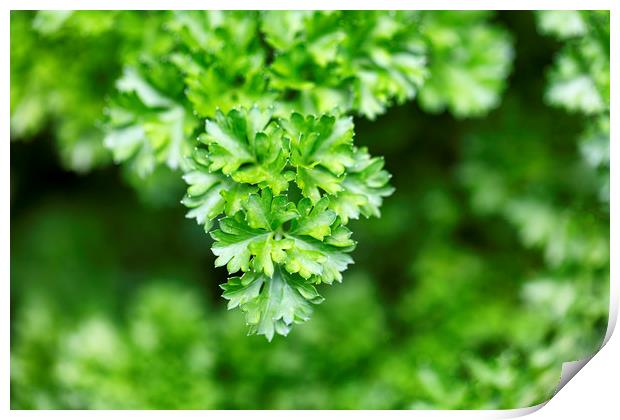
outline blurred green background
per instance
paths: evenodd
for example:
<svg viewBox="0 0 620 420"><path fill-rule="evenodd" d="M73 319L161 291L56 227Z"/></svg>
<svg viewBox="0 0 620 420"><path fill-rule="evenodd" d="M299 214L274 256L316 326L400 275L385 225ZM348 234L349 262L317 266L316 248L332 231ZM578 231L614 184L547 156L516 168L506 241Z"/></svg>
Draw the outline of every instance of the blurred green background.
<svg viewBox="0 0 620 420"><path fill-rule="evenodd" d="M434 115L420 111L417 102L395 107L375 121L356 120L356 143L384 157L397 191L385 201L381 218L353 222L355 263L345 274L343 284L321 289L326 298L308 323L296 327L289 337L267 342L263 337L247 336L241 313L227 311L218 284L226 280L226 269L214 269L209 239L195 223L184 218L182 181L161 172L137 192L130 185L137 182L116 166L104 165L84 175L69 171L60 162L72 162L74 168L86 159L108 159L105 150L56 148L54 136L71 137L79 123L70 117L72 98L63 101L47 94L46 102L20 108L11 149L11 407L17 409L62 408L383 409L388 408L518 408L548 400L558 383L562 363L589 355L599 347L607 326L609 278L609 203L599 193L609 179L584 163L577 143L589 118L544 104L546 76L562 44L538 33L533 12L501 12L493 19L508 29L513 39L515 59L500 106L483 118L459 119L446 112ZM83 109L80 118L100 113L105 92L121 71L113 37L107 37L109 46L98 44L99 60L60 66L51 49L40 57L51 75L66 72L66 77L53 82L82 97L92 95L92 109ZM24 54L41 40L24 29L20 39ZM12 17L12 36L33 18ZM30 89L45 89L41 74L23 85ZM41 114L47 108L70 115L59 121ZM91 25L91 33L79 50L87 49L99 27ZM87 87L72 72L93 74Z"/></svg>

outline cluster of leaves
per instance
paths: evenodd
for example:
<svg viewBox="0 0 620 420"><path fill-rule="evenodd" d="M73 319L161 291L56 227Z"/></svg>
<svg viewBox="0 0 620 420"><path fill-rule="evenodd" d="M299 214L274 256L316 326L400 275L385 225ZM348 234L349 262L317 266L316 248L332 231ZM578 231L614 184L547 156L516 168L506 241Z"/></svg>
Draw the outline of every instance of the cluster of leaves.
<svg viewBox="0 0 620 420"><path fill-rule="evenodd" d="M101 59L120 68L121 56L125 69L116 84L119 93L109 103L105 145L140 178L154 173L160 164L183 172L189 189L184 201L193 217L209 231L214 220L224 215L213 234L217 265L225 265L233 276L223 288L230 307L242 307L252 330L271 337L274 332L287 333L292 322L308 319L311 304L322 300L314 285L341 280L354 244L345 225L360 215L377 217L383 198L392 192L381 160L352 145L353 127L348 111L373 118L392 103L412 98L419 90L421 105L430 112L448 108L457 116L478 115L496 106L512 56L506 33L487 22L488 14L451 12L343 13L337 12L153 13L139 35L131 31L137 14L124 13L100 15L95 12L63 13L44 12L35 16L12 14L12 28L24 42L12 46L12 129L18 137L36 132L52 112L72 168L88 169L103 153L100 130L95 124L107 86L96 92L87 85L102 68ZM581 143L585 158L608 179L609 155L608 19L600 12L547 12L539 12L540 29L568 41L555 66L547 96L550 102L594 116ZM500 200L495 203L516 224L533 211L545 216L538 226L548 226L548 230L530 229L524 240L547 247L546 254L556 261L580 251L572 245L558 245L557 236L572 226L571 215L559 218L532 201L508 205ZM103 51L97 60L90 54L75 60L75 68L63 66L57 55L68 48L84 51ZM33 66L20 65L39 43L45 43L47 54ZM488 176L481 204L498 192L497 177ZM190 139L198 134L204 117L209 119L191 159L187 159L195 145ZM101 40L124 47L97 49L85 47ZM608 199L608 185L602 185L601 196ZM40 62L47 77L37 76ZM74 77L56 77L69 71Z"/></svg>
<svg viewBox="0 0 620 420"><path fill-rule="evenodd" d="M177 169L188 145L181 145L180 136L191 145L192 134L199 131L204 117L214 117L216 109L226 112L240 105L274 106L279 117L294 112L318 115L328 112L352 113L372 118L384 112L389 105L411 99L420 91L422 107L433 112L447 107L458 116L480 115L497 105L511 61L511 46L504 29L489 23L489 12L420 12L412 11L338 12L284 11L243 12L159 12L45 11L35 13L17 12L11 13L11 97L12 133L16 139L36 135L52 122L66 167L82 171L107 162L108 156L102 145L101 119L106 97L112 93L115 79L119 92L108 105L107 144L119 162L136 156L135 169L143 177L159 163ZM38 58L35 63L29 59L35 50ZM111 127L133 128L116 132ZM64 58L69 55L73 58L69 66Z"/></svg>
<svg viewBox="0 0 620 420"><path fill-rule="evenodd" d="M584 160L599 173L601 184L599 195L600 200L605 203L609 203L609 146L610 130L609 126L610 92L610 15L608 11L541 11L537 13L540 31L564 42L564 46L557 56L553 67L549 73L549 84L546 94L547 101L552 105L564 108L570 112L585 114L589 119L580 141L580 148Z"/></svg>
<svg viewBox="0 0 620 420"><path fill-rule="evenodd" d="M371 157L366 150L354 147L351 113L373 118L394 102L401 103L415 96L428 75L427 55L436 67L459 61L460 74L448 73L429 80L436 85L467 78L463 92L440 100L441 93L427 93L423 105L438 111L444 102L458 115L477 115L495 106L511 59L509 42L501 30L484 24L485 14L471 13L465 27L453 29L453 19L414 12L270 12L176 12L163 15L164 40L144 49L135 65L126 67L108 111L108 131L104 142L118 162L124 162L141 176L149 176L160 164L181 172L189 187L183 203L191 209L188 215L210 230L212 221L221 217L218 230L213 232L216 265L226 265L230 274L242 273L223 286L231 308L239 306L246 313L250 331L273 337L274 331L286 335L292 323L308 319L311 304L322 301L314 285L342 280L341 272L353 261L347 254L355 246L345 225L360 216L379 216L383 198L392 193L382 159ZM466 51L465 38L480 34L479 51ZM204 134L200 125L207 118Z"/></svg>
<svg viewBox="0 0 620 420"><path fill-rule="evenodd" d="M165 14L162 36L171 42L156 51L143 51L139 65L128 69L116 85L123 94L110 107L109 134L105 141L119 162L127 161L145 176L159 163L186 172L191 164L183 160L194 146L193 137L200 133L205 118L215 118L218 110L226 114L234 109L257 107L264 113L268 109L279 118L290 118L293 112L320 117L328 112L334 118L354 111L372 117L396 99L400 102L413 97L424 76L424 57L413 42L410 28L415 15L410 13L389 14L385 12L363 14L335 12L177 12ZM374 84L360 82L359 77L375 78ZM373 112L365 110L369 100L373 105Z"/></svg>
<svg viewBox="0 0 620 420"><path fill-rule="evenodd" d="M346 223L362 214L367 217L377 215L383 198L393 191L387 184L390 176L383 168L383 159L369 157L367 151L353 147L353 123L351 117L309 116L293 113L290 118L274 118L272 112L253 107L249 111L244 108L232 110L226 115L219 111L215 119L207 121L205 134L200 137L201 144L194 152L195 169L184 176L190 186L184 202L191 210L188 214L210 231L213 219L220 217L219 228L211 233L216 266L226 266L230 274L242 272L242 277L233 277L223 286L225 298L229 300L229 308L239 307L245 312L250 331L266 335L270 340L275 332L286 335L292 323L307 320L311 311L310 304L323 301L314 285L342 280L342 273L352 261L348 254L355 246Z"/></svg>
<svg viewBox="0 0 620 420"><path fill-rule="evenodd" d="M287 118L294 112L307 116L358 114L372 119L394 103L402 103L420 92L422 106L429 111L439 111L447 107L458 116L482 115L497 105L512 58L511 44L504 30L488 23L489 13L469 12L312 12L301 11L211 12L176 12L162 16L164 32L158 35L169 42L158 41L159 48L153 51L145 48L138 66L129 70L117 84L120 91L135 98L112 104L109 136L106 142L118 161L130 161L142 175L149 173L157 163L187 170L179 161L193 145L192 134L200 134L203 118L214 118L217 110L227 113L234 108L257 106L262 109L272 108L276 117ZM185 143L178 141L179 135L186 139Z"/></svg>

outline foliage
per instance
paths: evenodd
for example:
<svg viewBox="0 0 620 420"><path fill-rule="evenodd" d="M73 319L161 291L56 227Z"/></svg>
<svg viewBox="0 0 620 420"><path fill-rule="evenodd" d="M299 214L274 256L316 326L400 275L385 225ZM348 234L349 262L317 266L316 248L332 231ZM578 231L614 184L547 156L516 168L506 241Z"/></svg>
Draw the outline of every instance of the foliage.
<svg viewBox="0 0 620 420"><path fill-rule="evenodd" d="M441 11L424 13L421 23L421 31L429 46L429 78L420 90L420 100L423 108L432 112L442 111L447 108L457 117L481 116L498 105L512 59L512 49L508 34L500 27L488 23L489 12L485 11Z"/></svg>
<svg viewBox="0 0 620 420"><path fill-rule="evenodd" d="M600 184L599 197L604 202L609 202L609 155L610 59L610 17L607 11L541 11L538 15L539 25L542 31L564 41L565 45L557 56L549 75L550 83L546 93L546 98L550 104L564 108L572 112L580 112L589 116L589 121L581 137L580 148L585 161L600 174L599 179Z"/></svg>
<svg viewBox="0 0 620 420"><path fill-rule="evenodd" d="M15 140L37 136L36 141L11 143L11 404L13 408L137 408L298 409L517 408L544 402L554 394L563 362L588 356L600 346L608 317L609 251L609 204L602 193L608 180L608 96L604 90L606 13L436 12L197 13L140 12L95 16L90 24L82 14L12 14L12 36L40 38L41 56L56 62L42 91L77 98L64 114L50 114L29 135L11 132ZM60 169L40 140L60 138L62 121L88 121L122 167L103 167L79 179ZM85 50L79 58L110 53L110 79L104 89L64 90L65 83L88 85L94 81L72 71L73 82L57 76L66 57L57 52L90 38L77 35L82 21L98 42L114 38L107 51ZM588 76L606 106L595 112L554 102L548 92L575 76L559 70L561 58L583 47L592 52L591 67L580 68L577 77ZM38 106L48 96L25 91L34 84L25 55L11 63L24 71L12 81L12 107L30 98ZM107 94L105 124L95 124L79 101L96 100L100 114ZM244 316L251 331L267 335L290 333L286 340L244 336ZM288 332L293 323L307 319L320 294L327 299L304 326ZM182 223L182 178L188 186L183 203L197 223ZM221 282L232 312L221 306L216 283ZM374 76L377 84L360 84L360 68ZM152 22L132 36L134 18ZM213 255L206 252L205 228L212 237ZM344 279L342 286L322 287Z"/></svg>
<svg viewBox="0 0 620 420"><path fill-rule="evenodd" d="M116 94L106 85L95 102L81 95L87 87L46 83L35 91L74 100L58 111L60 124L75 124L75 119L63 117L79 112L80 102L99 103L85 118L93 123L90 146L109 149L115 162L124 164L132 174L166 190L174 186L153 175L163 167L182 173L189 187L183 203L190 208L189 215L210 231L214 221L224 216L213 234L216 265L226 265L231 275L247 273L239 278L233 276L223 290L231 308L240 306L252 331L272 337L274 331L286 335L292 323L308 319L312 304L322 300L314 285L342 280L342 272L353 260L346 254L354 248L346 223L361 216L379 216L383 198L393 193L382 160L353 145L354 122L348 114L358 114L373 119L392 105L413 98L420 89L423 107L436 111L447 105L457 116L480 115L496 105L511 61L511 46L503 30L487 24L485 13L347 12L266 11L262 12L146 12L147 22L137 32L133 23L142 16L136 12L39 12L32 20L33 32L26 28L32 17L14 13L14 31L55 43L50 48L52 57L71 48L84 49L82 42L105 40L119 45L99 57L124 68L115 83ZM44 108L45 98L22 91L33 75L17 76L12 100L13 124L19 137L27 130L24 115L30 101ZM81 133L58 137L74 155L69 165L84 170L96 163L95 150L77 152L86 146ZM103 65L87 56L77 60L72 81L85 84ZM36 46L36 39L31 46L14 48L14 74ZM103 133L94 129L104 96L110 94ZM54 79L64 62L56 59L57 70L44 69ZM153 196L137 182L132 181L142 195ZM461 25L453 24L462 15L467 17ZM82 161L76 162L74 153L81 153ZM452 86L447 97L442 86Z"/></svg>
<svg viewBox="0 0 620 420"><path fill-rule="evenodd" d="M55 134L60 156L65 166L79 172L84 172L109 161L109 153L102 144L103 132L101 125L105 104L105 98L110 92L124 62L132 60L136 53L136 48L142 45L142 32L137 29L156 25L153 16L144 19L134 13L86 11L77 12L59 11L25 12L11 12L11 138L30 138L38 135L51 126ZM36 51L36 60L31 59Z"/></svg>
<svg viewBox="0 0 620 420"><path fill-rule="evenodd" d="M390 176L379 167L375 177L356 181L348 181L347 167L352 167L368 155L352 147L353 125L351 118L323 116L319 118L293 113L290 118L274 119L272 112L253 107L233 109L226 115L219 111L214 120L207 120L205 135L200 138L202 145L194 151L195 170L185 178L191 185L184 202L192 208L190 214L209 231L212 220L225 213L219 221L219 229L212 232L216 267L226 265L230 274L245 273L240 277L232 277L223 287L231 309L239 306L245 312L250 331L265 335L270 341L275 331L286 336L292 323L308 320L311 311L310 304L323 301L314 285L342 280L341 273L353 261L346 253L353 249L352 233L342 224L338 212L347 209L347 216L359 214L361 206L369 206L370 202L381 202L381 198L392 191L385 186ZM360 189L373 195L360 197ZM336 204L331 210L332 195ZM294 199L300 192L302 198Z"/></svg>
<svg viewBox="0 0 620 420"><path fill-rule="evenodd" d="M120 409L137 409L147 406L165 409L184 408L203 408L212 404L217 395L217 386L208 378L213 369L213 356L209 345L210 329L203 310L192 291L164 284L151 286L140 292L127 319L127 324L114 325L109 318L95 313L81 319L79 323L58 336L58 323L63 324L59 314L49 312L49 304L39 299L26 304L27 310L18 322L25 334L16 351L19 356L12 360L13 379L20 385L15 391L19 394L31 393L32 402L22 401L23 408L49 408L100 409L112 407ZM62 360L54 360L51 366L40 366L46 361L30 358L39 352L39 346L47 346L62 355ZM38 389L36 378L40 369L48 369L48 380L57 384L59 388L50 393ZM175 389L186 389L184 393L169 392ZM153 381L165 386L157 387ZM54 335L45 334L51 329Z"/></svg>

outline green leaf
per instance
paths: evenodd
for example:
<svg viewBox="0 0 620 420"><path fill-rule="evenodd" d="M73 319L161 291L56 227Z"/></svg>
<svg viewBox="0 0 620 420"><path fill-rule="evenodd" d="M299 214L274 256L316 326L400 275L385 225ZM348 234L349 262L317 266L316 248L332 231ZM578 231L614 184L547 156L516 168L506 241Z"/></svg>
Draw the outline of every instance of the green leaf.
<svg viewBox="0 0 620 420"><path fill-rule="evenodd" d="M321 196L321 190L329 194L334 195L343 189L340 185L341 179L338 177L320 167L311 167L309 168L301 166L297 168L297 172L295 180L297 185L301 190L304 196L308 197L315 202L319 200Z"/></svg>
<svg viewBox="0 0 620 420"><path fill-rule="evenodd" d="M300 323L308 320L312 312L311 304L317 304L323 300L314 287L301 278L278 269L271 278L255 272L247 272L240 278L233 278L223 285L224 292L223 297L229 300L229 309L240 307L246 316L246 321L250 328L248 333L263 335L271 342L275 333L286 336L289 332L293 323Z"/></svg>
<svg viewBox="0 0 620 420"><path fill-rule="evenodd" d="M284 195L273 197L272 192L268 189L264 189L260 196L256 194L250 195L244 206L246 213L246 218L249 226L253 228L261 228L267 230L273 231L279 228L282 224L299 216L294 204L288 200Z"/></svg>
<svg viewBox="0 0 620 420"><path fill-rule="evenodd" d="M262 276L253 272L249 272L240 277L230 277L226 283L219 286L225 291L222 296L229 301L227 306L229 310L243 305L253 300L259 296L262 284L264 283Z"/></svg>
<svg viewBox="0 0 620 420"><path fill-rule="evenodd" d="M346 270L348 265L353 263L352 258L346 253L351 251L354 247L354 241L347 241L347 246L340 246L342 243L326 241L325 243L307 236L299 236L288 234L284 236L293 241L292 246L287 251L287 259L284 265L287 271L291 273L298 273L304 278L308 279L313 276L317 277L315 281L330 284L335 280L341 283L342 279L342 271Z"/></svg>
<svg viewBox="0 0 620 420"><path fill-rule="evenodd" d="M342 273L353 260L347 253L354 249L355 242L350 239L351 231L341 224L335 213L327 208L328 199L324 197L312 210L308 199L302 199L298 205L300 217L292 221L290 231L283 236L292 242L286 252L286 260L283 264L289 273L298 273L304 278L309 279L313 276L317 277L314 281L330 284L335 280L342 281Z"/></svg>
<svg viewBox="0 0 620 420"><path fill-rule="evenodd" d="M336 218L336 213L327 209L329 202L328 197L324 197L313 207L310 200L305 198L299 201L298 206L300 217L292 223L290 233L294 235L307 235L321 241L331 233L331 226L334 222Z"/></svg>
<svg viewBox="0 0 620 420"><path fill-rule="evenodd" d="M219 229L210 233L215 242L212 247L213 253L218 257L215 262L215 266L218 267L226 265L229 273L234 273L240 271L248 271L250 267L250 259L253 255L250 245L254 242L267 240L271 237L272 233L261 229L254 229L247 225L243 217L242 212L233 217L226 217L220 220L219 225Z"/></svg>
<svg viewBox="0 0 620 420"><path fill-rule="evenodd" d="M184 175L183 178L189 186L186 194L181 203L190 209L186 215L187 218L192 218L196 219L197 223L205 226L205 231L209 231L212 225L212 221L222 213L227 203L222 193L225 189L230 188L230 181L220 176L214 174L210 174L195 170Z"/></svg>
<svg viewBox="0 0 620 420"><path fill-rule="evenodd" d="M179 44L170 58L183 74L186 87L185 93L195 112L201 117L212 118L218 109L226 113L238 106L250 107L255 104L266 106L272 104L276 98L271 93L266 91L268 79L265 77L267 52L258 36L259 12L242 11L238 12L234 11L221 12L217 11L175 11L168 20L169 38L177 40Z"/></svg>
<svg viewBox="0 0 620 420"><path fill-rule="evenodd" d="M419 12L352 12L326 11L206 12L178 11L166 14L160 26L167 34L144 53L127 60L133 63L117 83L118 93L111 103L107 143L118 162L123 161L145 175L163 165L183 170L188 189L182 203L189 208L187 217L196 219L209 232L219 217L219 227L211 233L216 266L226 266L229 274L238 273L227 285L232 306L244 306L256 330L270 337L276 332L286 333L295 317L293 308L317 297L313 284L342 281L342 272L353 262L348 253L356 246L345 223L361 214L378 216L383 197L392 193L382 161L360 153L353 145L354 129L352 111L372 117L391 104L413 97L426 76L424 42L417 27ZM279 308L272 314L272 296L278 295ZM200 134L200 125L204 118L204 132Z"/></svg>
<svg viewBox="0 0 620 420"><path fill-rule="evenodd" d="M280 123L289 137L291 150L290 160L292 165L297 168L296 181L303 194L315 203L319 201L321 194L320 189L332 195L341 190L339 185L346 166L353 163L352 151L353 129L353 123L351 118L336 118L332 116L324 115L319 118L311 116L304 117L297 113L293 113L289 119L281 119Z"/></svg>
<svg viewBox="0 0 620 420"><path fill-rule="evenodd" d="M383 158L371 157L367 152L366 148L356 149L354 156L355 160L353 165L347 169L347 173L341 184L342 190L335 197L331 197L329 201L329 207L336 212L345 224L351 219L358 219L360 213L366 217L380 217L380 208L384 198L393 193L394 188L388 184L391 176L388 172L383 169L384 163Z"/></svg>
<svg viewBox="0 0 620 420"><path fill-rule="evenodd" d="M505 86L505 81L511 66L513 51L509 36L502 28L489 24L486 20L488 13L476 11L434 11L423 13L421 29L428 41L429 67L429 76L420 90L419 100L422 107L429 112L440 112L448 108L456 117L482 116L499 104L500 94Z"/></svg>
<svg viewBox="0 0 620 420"><path fill-rule="evenodd" d="M287 254L286 251L293 246L292 240L284 239L274 239L272 234L262 240L253 241L250 245L250 252L255 255L252 261L252 268L258 272L264 272L267 276L272 277L274 272L274 263L279 264L283 263L286 259Z"/></svg>
<svg viewBox="0 0 620 420"><path fill-rule="evenodd" d="M234 109L226 115L218 111L214 120L206 120L206 134L200 137L200 141L208 146L209 171L216 171L221 170L225 175L229 175L237 182L257 185L262 188L269 187L277 194L287 189L292 174L284 171L288 160L288 149L281 130L271 122L272 110L263 110L253 107L249 111L244 108Z"/></svg>
<svg viewBox="0 0 620 420"><path fill-rule="evenodd" d="M265 33L267 42L278 50L282 50L290 48L296 41L297 36L304 30L304 18L313 12L306 11L287 11L271 10L262 12L261 27L261 31Z"/></svg>
<svg viewBox="0 0 620 420"><path fill-rule="evenodd" d="M219 111L216 114L215 120L207 120L205 125L206 135L200 138L201 141L209 146L209 158L211 162L209 169L214 172L221 169L224 174L229 175L235 171L242 165L246 163L251 163L254 159L251 151L252 147L250 143L254 141L254 138L247 139L246 122L244 116L239 110L231 110L227 116Z"/></svg>
<svg viewBox="0 0 620 420"><path fill-rule="evenodd" d="M220 193L224 199L225 203L225 207L224 211L227 216L233 216L242 209L244 204L248 199L249 195L257 191L257 187L245 184L232 183L235 185L233 186L222 190Z"/></svg>
<svg viewBox="0 0 620 420"><path fill-rule="evenodd" d="M113 100L108 112L109 117L107 134L104 140L105 146L112 151L116 163L127 162L140 176L144 177L153 172L157 164L164 164L174 170L178 169L189 170L189 164L186 158L190 153L189 135L194 129L195 119L185 109L183 105L174 101L158 90L135 68L126 68L122 77L116 82L120 94Z"/></svg>
<svg viewBox="0 0 620 420"><path fill-rule="evenodd" d="M267 189L262 191L261 195L251 193L248 198L242 205L242 211L236 213L235 217L225 217L220 222L220 229L212 232L212 237L216 241L211 249L217 257L215 264L219 266L227 265L228 271L232 273L239 271L248 271L251 266L255 271L262 272L271 277L274 271L274 263L283 263L286 258L286 252L292 245L292 240L282 238L282 225L288 221L299 216L294 204L290 202L283 196L273 197L271 191Z"/></svg>
<svg viewBox="0 0 620 420"><path fill-rule="evenodd" d="M290 273L297 273L306 280L316 276L314 281L328 283L342 280L341 272L353 261L347 253L351 251L355 244L350 238L350 231L341 224L334 211L328 209L329 200L325 197L313 207L309 199L303 198L296 207L283 196L273 196L270 190L264 190L259 194L251 194L234 217L226 217L220 220L220 229L213 231L211 235L215 241L211 250L218 257L214 265L219 266L227 265L229 273L252 270L272 276L278 265L282 265ZM289 230L285 229L285 223L291 221Z"/></svg>
<svg viewBox="0 0 620 420"><path fill-rule="evenodd" d="M381 12L325 11L305 12L302 17L299 12L278 12L266 13L262 28L267 40L276 51L275 58L270 66L272 82L270 86L284 93L293 92L291 108L310 114L319 114L332 111L336 107L345 112L353 110L371 118L384 111L387 105L394 101L401 102L414 96L425 75L425 60L415 12L395 12L388 14Z"/></svg>

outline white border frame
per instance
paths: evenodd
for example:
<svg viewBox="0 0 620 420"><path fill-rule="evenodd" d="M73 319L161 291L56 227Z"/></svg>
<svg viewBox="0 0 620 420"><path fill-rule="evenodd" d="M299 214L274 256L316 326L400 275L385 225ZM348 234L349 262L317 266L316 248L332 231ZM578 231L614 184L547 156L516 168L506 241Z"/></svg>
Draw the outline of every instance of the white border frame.
<svg viewBox="0 0 620 420"><path fill-rule="evenodd" d="M569 382L548 402L534 407L510 410L466 411L390 411L379 414L391 417L444 418L511 418L533 413L535 419L581 416L598 413L603 418L610 418L611 413L619 413L620 400L617 396L620 368L620 339L612 335L617 321L620 292L618 265L613 256L619 255L620 226L617 221L620 190L617 167L620 150L615 134L619 111L617 77L620 73L618 62L618 2L599 0L582 1L532 0L491 1L487 0L438 0L421 2L400 0L386 0L379 2L316 0L311 3L303 3L301 9L459 9L519 10L550 9L558 10L601 9L611 10L611 140L610 208L611 224L610 238L611 272L609 323L604 347L589 360L565 364L562 375L569 374L568 379L583 368L577 379ZM2 355L0 388L3 407L8 411L10 406L10 286L10 76L8 63L10 55L10 10L27 9L167 9L171 6L176 9L299 9L300 3L292 0L252 2L244 0L235 2L217 1L200 2L193 0L156 1L112 0L90 7L83 1L67 0L51 1L29 0L19 1L9 0L4 3L3 28L1 47L6 62L1 69L4 94L1 104L4 137L0 156L3 173L0 186L3 203L1 229L4 236L0 244L2 263L2 278L5 292L2 296L3 321L1 327ZM305 418L335 414L346 417L374 417L378 414L370 411L207 411L114 411L103 410L99 411L10 411L11 416L17 418L84 418L107 418L111 415L122 418L161 418L171 416L182 418L222 417L267 419L296 417Z"/></svg>

